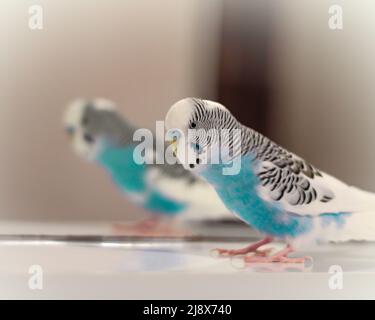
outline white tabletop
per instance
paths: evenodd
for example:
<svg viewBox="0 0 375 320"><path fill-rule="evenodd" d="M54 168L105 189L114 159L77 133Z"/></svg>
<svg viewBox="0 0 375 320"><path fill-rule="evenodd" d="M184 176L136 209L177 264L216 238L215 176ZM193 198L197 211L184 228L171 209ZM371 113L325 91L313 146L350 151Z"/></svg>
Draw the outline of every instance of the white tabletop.
<svg viewBox="0 0 375 320"><path fill-rule="evenodd" d="M0 231L0 254L2 262L0 266L0 298L25 298L29 299L54 298L152 299L262 299L266 298L277 299L301 299L375 298L375 243L355 243L323 245L300 253L312 256L314 260L312 266L274 264L250 265L240 268L230 258L215 258L210 255L210 250L216 247L238 248L247 244L249 241L238 242L226 241L221 243L210 235L203 241L193 237L182 239L132 239L115 236L109 223L49 223L3 222ZM228 226L223 239L229 239L227 235L254 235L250 229ZM30 281L40 270L42 274L42 289L30 288ZM61 237L65 235L75 235L71 241ZM341 269L343 274L328 273ZM216 228L206 233L215 234ZM204 234L205 226L200 232Z"/></svg>

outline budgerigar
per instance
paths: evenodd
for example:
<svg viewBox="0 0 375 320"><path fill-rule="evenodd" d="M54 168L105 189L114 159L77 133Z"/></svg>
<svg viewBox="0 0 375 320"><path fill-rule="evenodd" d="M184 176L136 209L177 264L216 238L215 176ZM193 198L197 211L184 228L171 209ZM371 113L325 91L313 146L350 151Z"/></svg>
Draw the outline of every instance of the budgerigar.
<svg viewBox="0 0 375 320"><path fill-rule="evenodd" d="M177 155L186 168L206 179L215 189L228 208L245 222L265 235L264 239L243 249L235 250L217 249L219 254L229 256L254 252L244 257L246 262L304 262L306 257L294 258L288 256L295 248L305 244L316 243L323 241L375 240L375 195L346 184L314 167L303 159L285 149L261 134L243 125L222 105L215 102L193 98L186 98L173 105L166 116L166 129L177 137L176 146ZM285 241L287 245L285 250L273 255L261 253L257 249L261 246L271 242L275 239ZM228 167L233 161L242 164L237 174L224 174L223 169ZM229 150L219 162L212 164L210 160L224 148ZM240 137L229 134L230 140L219 134L225 129L231 133L240 133ZM201 133L188 136L188 131L194 129ZM189 152L194 155L190 159L186 156ZM179 139L183 135L185 139Z"/></svg>
<svg viewBox="0 0 375 320"><path fill-rule="evenodd" d="M133 154L135 147L141 142L133 141L133 134L137 128L131 124L119 114L114 104L110 101L103 99L95 99L91 101L82 99L75 101L68 106L64 121L64 125L67 133L70 137L75 151L81 156L97 164L106 169L116 184L129 198L151 213L151 217L140 224L142 227L153 227L156 221L166 220L162 218L180 218L176 220L215 219L229 218L232 216L228 211L212 187L202 179L186 170L179 164L172 165L164 164L138 164L134 161Z"/></svg>

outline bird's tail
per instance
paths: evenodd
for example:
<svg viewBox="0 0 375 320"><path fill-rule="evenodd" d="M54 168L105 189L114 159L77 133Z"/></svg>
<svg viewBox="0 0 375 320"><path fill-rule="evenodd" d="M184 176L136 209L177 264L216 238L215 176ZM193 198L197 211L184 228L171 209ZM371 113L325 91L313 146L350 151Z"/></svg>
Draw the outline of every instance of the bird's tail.
<svg viewBox="0 0 375 320"><path fill-rule="evenodd" d="M348 214L344 214L343 218L335 218L331 219L326 217L322 218L327 220L320 220L320 226L321 230L322 240L331 242L356 241L375 241L375 211L371 211L367 212L359 212Z"/></svg>

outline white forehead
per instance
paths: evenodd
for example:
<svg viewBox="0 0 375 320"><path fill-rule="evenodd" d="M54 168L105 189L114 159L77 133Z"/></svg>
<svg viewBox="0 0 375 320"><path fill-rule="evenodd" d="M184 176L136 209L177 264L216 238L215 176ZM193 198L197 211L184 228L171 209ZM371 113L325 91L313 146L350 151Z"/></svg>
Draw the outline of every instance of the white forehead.
<svg viewBox="0 0 375 320"><path fill-rule="evenodd" d="M192 116L195 109L194 101L190 98L186 98L181 100L180 100L173 105L168 112L166 116L165 123L167 131L168 130L173 128L177 128L183 130L187 129L190 120ZM213 101L207 100L202 100L205 104L205 106L208 110L216 108L221 108L219 109L228 110L224 106L219 103Z"/></svg>
<svg viewBox="0 0 375 320"><path fill-rule="evenodd" d="M65 113L63 121L65 125L76 125L80 123L80 120L84 111L84 108L86 104L86 100L82 99L76 99L68 105Z"/></svg>
<svg viewBox="0 0 375 320"><path fill-rule="evenodd" d="M86 106L89 101L86 99L77 99L68 104L64 117L64 125L80 126L82 116L85 110ZM103 98L96 98L92 100L92 105L95 109L100 110L115 110L116 108L115 104L111 101Z"/></svg>
<svg viewBox="0 0 375 320"><path fill-rule="evenodd" d="M112 111L117 109L115 103L107 99L103 98L95 98L92 102L93 105L95 109L100 110L108 110Z"/></svg>
<svg viewBox="0 0 375 320"><path fill-rule="evenodd" d="M186 98L181 100L172 105L167 114L165 120L165 125L167 130L175 128L181 129L185 129L186 128L194 110L194 105L190 98Z"/></svg>

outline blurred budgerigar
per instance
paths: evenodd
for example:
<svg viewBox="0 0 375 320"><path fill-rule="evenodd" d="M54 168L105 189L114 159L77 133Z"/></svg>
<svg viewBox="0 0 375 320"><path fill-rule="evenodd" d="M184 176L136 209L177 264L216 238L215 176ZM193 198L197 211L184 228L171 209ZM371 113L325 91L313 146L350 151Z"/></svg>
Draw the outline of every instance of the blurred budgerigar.
<svg viewBox="0 0 375 320"><path fill-rule="evenodd" d="M189 137L188 130L201 130L200 134L176 141L177 155L184 166L204 178L213 185L223 201L229 209L244 221L262 233L266 237L261 241L239 250L216 249L220 255L230 256L244 254L247 262L305 262L306 257L294 258L288 256L297 246L324 241L375 240L375 195L349 185L319 170L301 158L285 149L261 134L243 125L221 104L206 100L188 98L179 101L171 107L166 117L166 129ZM258 250L262 245L270 243L276 239L285 241L287 245L285 249L275 254ZM229 166L236 159L240 159L241 168L236 174L224 174L223 169ZM224 148L229 148L229 153L217 163L212 164L211 158ZM220 134L223 128L231 133L240 132L238 140L234 134L232 139L223 139ZM189 159L182 156L181 149L185 149L184 154L191 152L194 156Z"/></svg>
<svg viewBox="0 0 375 320"><path fill-rule="evenodd" d="M161 220L177 220L212 219L231 218L230 214L212 187L202 179L187 171L179 164L172 165L164 164L138 164L134 161L133 154L134 150L139 143L133 141L133 134L137 128L121 116L113 102L104 99L82 100L73 101L68 107L64 119L65 130L70 137L73 147L78 155L99 165L109 173L115 183L131 200L144 208L150 213L150 217L138 225L143 227L152 227ZM153 144L153 152L155 152L155 144Z"/></svg>

